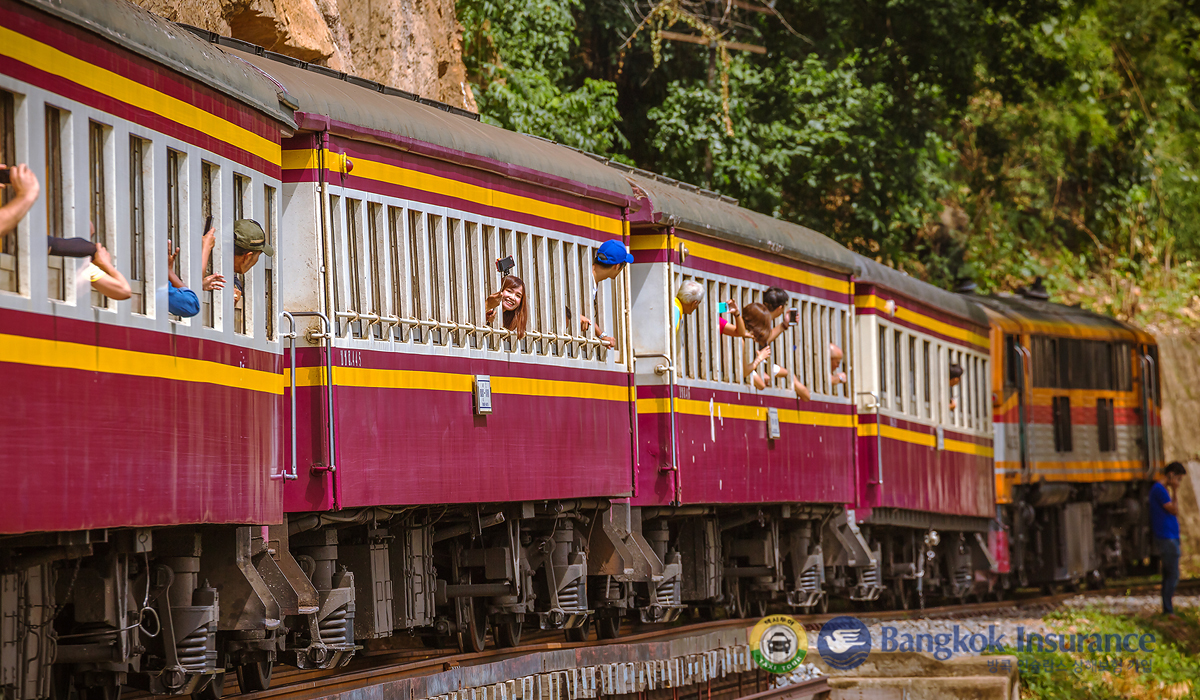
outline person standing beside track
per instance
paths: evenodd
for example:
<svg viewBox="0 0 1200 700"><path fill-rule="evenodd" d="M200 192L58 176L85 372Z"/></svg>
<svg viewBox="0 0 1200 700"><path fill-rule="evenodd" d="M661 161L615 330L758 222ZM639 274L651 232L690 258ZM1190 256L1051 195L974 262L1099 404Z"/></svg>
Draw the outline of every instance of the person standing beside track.
<svg viewBox="0 0 1200 700"><path fill-rule="evenodd" d="M1149 507L1153 540L1162 565L1162 594L1163 614L1174 617L1173 604L1173 596L1180 577L1179 565L1181 553L1178 514L1177 489L1186 473L1186 469L1179 461L1168 464L1164 469L1160 478L1151 488L1149 494Z"/></svg>

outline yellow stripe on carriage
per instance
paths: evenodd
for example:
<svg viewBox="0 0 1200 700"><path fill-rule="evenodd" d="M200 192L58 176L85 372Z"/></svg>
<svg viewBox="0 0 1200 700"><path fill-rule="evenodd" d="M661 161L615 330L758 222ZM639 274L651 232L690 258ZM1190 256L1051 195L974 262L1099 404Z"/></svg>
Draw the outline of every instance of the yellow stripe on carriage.
<svg viewBox="0 0 1200 700"><path fill-rule="evenodd" d="M684 399L675 399L675 413L686 415L712 416L720 419L766 421L768 407L715 402L711 405L707 401ZM780 423L851 428L856 424L856 417L850 414L842 414L790 409L777 409ZM637 400L637 413L642 414L664 414L670 412L670 400L666 398L643 398Z"/></svg>
<svg viewBox="0 0 1200 700"><path fill-rule="evenodd" d="M988 337L916 312L897 303L895 313L896 318L930 331L986 349L990 346ZM875 295L859 295L855 297L855 306L860 309L869 308L887 313L887 301Z"/></svg>
<svg viewBox="0 0 1200 700"><path fill-rule="evenodd" d="M935 435L884 424L882 438L890 439L931 448L937 447L937 439ZM994 451L990 445L982 445L966 441L962 441L947 437L943 439L943 450L990 458L993 457ZM858 428L858 436L863 437L874 437L877 433L877 423L859 423Z"/></svg>
<svg viewBox="0 0 1200 700"><path fill-rule="evenodd" d="M761 274L779 278L841 294L850 295L850 282L846 279L827 276L785 265L764 260L751 256L722 249L693 240L685 240L689 256L696 256L710 261L733 266Z"/></svg>
<svg viewBox="0 0 1200 700"><path fill-rule="evenodd" d="M280 161L280 144L188 103L170 96L149 86L65 53L46 44L7 28L0 26L0 54L133 106L165 117L177 123L232 145L273 164Z"/></svg>
<svg viewBox="0 0 1200 700"><path fill-rule="evenodd" d="M429 371L358 368L338 366L334 368L334 386L344 387L443 391L472 393L474 385L474 375ZM491 375L491 386L493 395L514 395L553 398L571 398L627 402L629 398L629 389L625 384L615 385ZM298 387L324 386L324 367L298 368L296 382ZM285 384L290 385L289 370L284 371Z"/></svg>
<svg viewBox="0 0 1200 700"><path fill-rule="evenodd" d="M456 198L513 212L527 213L543 218L580 226L618 237L623 235L623 220L533 198L501 191L419 171L363 158L353 158L353 175L381 182L413 188L428 193ZM313 149L282 151L283 170L310 170L318 167L318 151ZM325 151L327 167L336 162L340 155Z"/></svg>
<svg viewBox="0 0 1200 700"><path fill-rule="evenodd" d="M284 386L281 374L228 365L216 362L52 340L0 334L0 363L10 363L130 376L144 377L216 385L279 395L283 394Z"/></svg>

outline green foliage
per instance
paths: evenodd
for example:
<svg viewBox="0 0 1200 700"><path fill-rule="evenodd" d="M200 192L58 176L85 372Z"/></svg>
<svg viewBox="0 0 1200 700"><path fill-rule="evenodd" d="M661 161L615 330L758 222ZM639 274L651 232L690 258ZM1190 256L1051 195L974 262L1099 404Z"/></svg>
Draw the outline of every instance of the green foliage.
<svg viewBox="0 0 1200 700"><path fill-rule="evenodd" d="M1004 652L1018 656L1023 698L1035 698L1039 700L1063 700L1085 697L1101 700L1159 700L1197 697L1200 661L1196 654L1200 641L1200 620L1195 609L1184 609L1178 622L1109 614L1095 607L1077 611L1066 610L1051 614L1046 621L1057 634L1134 634L1139 641L1143 634L1153 635L1154 647L1150 652L1119 652L1090 651L1086 643L1080 652L1048 652L1008 649ZM1132 664L1133 659L1143 664L1140 668Z"/></svg>
<svg viewBox="0 0 1200 700"><path fill-rule="evenodd" d="M611 82L586 78L576 82L571 70L572 54L578 43L574 35L575 23L571 12L580 5L580 0L557 2L530 0L468 0L457 3L458 18L464 27L464 62L473 80L473 89L484 121L512 130L537 135L589 151L605 153L626 145L625 137L617 128L616 88Z"/></svg>
<svg viewBox="0 0 1200 700"><path fill-rule="evenodd" d="M700 183L739 198L744 206L808 225L866 250L899 256L901 239L888 233L901 226L919 224L921 208L935 205L937 169L928 164L939 159L941 142L933 133L913 142L884 116L895 108L894 97L882 84L867 85L861 72L862 57L853 54L831 67L812 53L800 59L787 59L762 67L738 56L731 65L731 112L733 135L725 132L718 94L699 80L672 81L663 104L649 111L648 118L656 125L651 144L660 155L657 167L669 176Z"/></svg>
<svg viewBox="0 0 1200 700"><path fill-rule="evenodd" d="M1181 0L776 0L772 13L744 13L722 28L721 40L761 44L765 56L733 51L727 66L718 49L656 39L647 19L686 11L700 18L708 6L696 0L542 0L459 0L458 9L466 30L465 57L485 120L615 157L738 197L745 206L815 228L858 250L945 286L972 279L985 291L1012 289L1044 275L1055 298L1153 325L1200 321L1200 274L1186 263L1200 254L1200 117L1196 110L1200 70L1200 6ZM682 21L663 30L710 34Z"/></svg>

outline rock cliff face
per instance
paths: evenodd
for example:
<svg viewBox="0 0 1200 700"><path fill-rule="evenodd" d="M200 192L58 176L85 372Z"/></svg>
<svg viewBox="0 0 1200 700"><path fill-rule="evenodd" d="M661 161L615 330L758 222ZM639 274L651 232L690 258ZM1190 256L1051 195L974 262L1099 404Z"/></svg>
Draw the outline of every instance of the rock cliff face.
<svg viewBox="0 0 1200 700"><path fill-rule="evenodd" d="M172 21L187 23L239 39L306 61L314 62L473 111L477 111L461 58L461 29L456 18L454 0L132 0L137 4Z"/></svg>
<svg viewBox="0 0 1200 700"><path fill-rule="evenodd" d="M1200 431L1197 427L1197 418L1200 414L1200 332L1158 335L1161 366L1160 371L1163 400L1162 414L1165 458L1169 461L1180 461L1186 464L1190 474L1179 488L1181 542L1183 553L1181 567L1184 577L1200 576L1200 469Z"/></svg>

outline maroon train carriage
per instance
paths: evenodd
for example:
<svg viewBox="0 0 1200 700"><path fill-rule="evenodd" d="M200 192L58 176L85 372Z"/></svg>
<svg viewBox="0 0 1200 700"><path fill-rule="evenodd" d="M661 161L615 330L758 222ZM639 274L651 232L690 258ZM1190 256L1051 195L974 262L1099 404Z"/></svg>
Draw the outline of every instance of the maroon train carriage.
<svg viewBox="0 0 1200 700"><path fill-rule="evenodd" d="M3 441L11 494L0 511L4 631L0 676L6 698L61 696L113 697L123 683L166 695L200 691L228 665L237 668L247 690L262 684L276 655L296 661L310 646L330 661L349 652L308 634L318 595L284 550L272 549L283 515L282 453L283 363L272 313L277 297L268 261L245 274L245 300L235 308L232 285L203 295L201 314L186 320L169 316L167 303L168 237L183 248L179 274L199 289L201 225L210 214L220 234L213 267L232 281L232 224L241 217L256 218L276 237L280 190L279 137L295 125L273 82L237 59L224 55L172 24L129 5L72 0L48 2L0 0L0 163L28 162L42 184L41 197L0 253L0 399L7 408ZM118 303L92 291L80 260L47 255L44 235L87 238L91 224L127 279L133 296Z"/></svg>
<svg viewBox="0 0 1200 700"><path fill-rule="evenodd" d="M959 598L995 590L1000 580L988 537L997 526L993 473L989 330L987 314L968 298L936 288L867 258L856 255L859 265L855 278L857 395L858 399L858 494L856 515L864 534L881 558L885 602L903 609L923 601L928 594ZM950 378L962 370L956 382Z"/></svg>
<svg viewBox="0 0 1200 700"><path fill-rule="evenodd" d="M678 562L681 575L678 604L725 605L735 614L760 613L777 600L799 609L825 608L830 591L867 601L877 595L878 568L844 505L855 501L853 371L841 366L851 380L841 385L832 379L834 346L850 358L854 341L851 280L855 259L845 248L812 231L736 207L734 201L640 171L629 176L645 202L633 222L633 335L637 366L637 493L624 510L631 529L641 529L664 563ZM768 286L786 289L799 320L773 342L770 362L789 371L759 391L749 383L744 366L755 351L751 341L722 336L719 304L733 298L740 307L759 300ZM677 333L672 332L673 296L684 281L696 281L707 291L698 310L686 317ZM792 385L793 377L811 390L811 400L801 401Z"/></svg>
<svg viewBox="0 0 1200 700"><path fill-rule="evenodd" d="M284 306L298 321L294 478L285 486L291 547L324 569L347 566L358 584L356 638L366 641L406 629L469 649L483 649L489 628L500 645L516 645L525 624L585 634L588 617L586 534L612 498L632 492L631 422L627 274L600 285L598 322L617 342L611 350L581 327L581 315L591 316L592 259L602 241L625 238L624 216L633 192L623 175L587 155L480 123L473 115L423 104L405 93L279 57L255 54L251 46L222 40L237 55L273 77L297 101L298 132L283 143L283 224L291 237L285 269ZM487 316L486 299L503 281L495 262L510 257L524 290L524 337Z"/></svg>

